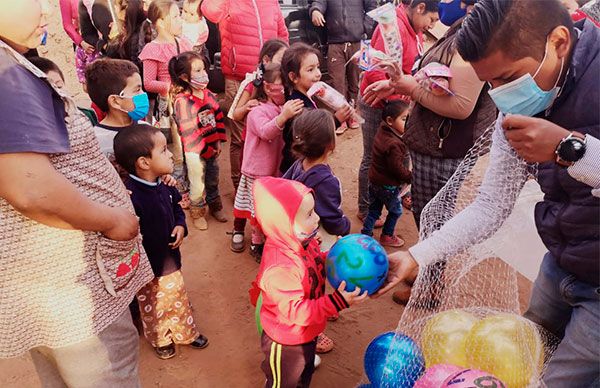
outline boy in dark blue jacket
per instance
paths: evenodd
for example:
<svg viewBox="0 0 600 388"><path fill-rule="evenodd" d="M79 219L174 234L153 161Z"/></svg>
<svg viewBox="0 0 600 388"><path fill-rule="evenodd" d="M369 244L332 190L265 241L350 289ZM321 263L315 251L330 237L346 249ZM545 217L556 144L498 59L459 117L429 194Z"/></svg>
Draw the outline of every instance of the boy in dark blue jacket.
<svg viewBox="0 0 600 388"><path fill-rule="evenodd" d="M172 153L168 150L165 136L155 127L144 124L134 124L118 132L114 140L114 150L117 163L130 174L125 184L131 195L131 199L140 224L140 229L143 239L143 245L151 264L155 278L138 292L137 298L139 303L143 326L144 335L154 348L157 356L162 359L175 357L175 344L186 345L199 349L208 346L208 339L197 331L192 314L192 308L188 298L181 272L181 256L179 248L187 232L184 212L179 204L181 197L176 188L167 186L161 182L160 177L173 171Z"/></svg>

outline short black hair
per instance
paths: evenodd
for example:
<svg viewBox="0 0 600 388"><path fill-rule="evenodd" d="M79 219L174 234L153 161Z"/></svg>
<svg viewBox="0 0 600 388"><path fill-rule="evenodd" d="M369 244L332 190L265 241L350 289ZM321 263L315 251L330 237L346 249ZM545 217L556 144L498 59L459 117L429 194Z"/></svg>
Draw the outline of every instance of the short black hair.
<svg viewBox="0 0 600 388"><path fill-rule="evenodd" d="M47 58L39 57L32 57L27 59L34 65L44 73L46 74L51 71L54 71L58 73L63 81L65 81L64 75L61 70L56 63Z"/></svg>
<svg viewBox="0 0 600 388"><path fill-rule="evenodd" d="M469 15L464 20L456 38L457 49L462 58L469 62L476 62L499 50L514 60L530 57L541 60L544 54L544 49L548 36L555 27L566 26L573 35L574 31L573 23L568 12L559 0L479 0Z"/></svg>
<svg viewBox="0 0 600 388"><path fill-rule="evenodd" d="M130 174L136 174L136 162L139 157L150 157L155 144L152 138L155 133L159 133L160 129L147 124L136 123L119 131L113 140L113 145L116 162Z"/></svg>
<svg viewBox="0 0 600 388"><path fill-rule="evenodd" d="M412 0L410 4L410 8L415 8L419 5L421 4L425 4L425 11L426 13L433 12L439 12L439 6L440 0Z"/></svg>
<svg viewBox="0 0 600 388"><path fill-rule="evenodd" d="M405 111L409 109L409 104L401 100L389 100L385 105L382 112L382 119L385 121L388 117L394 120L398 117L402 115Z"/></svg>
<svg viewBox="0 0 600 388"><path fill-rule="evenodd" d="M109 107L108 102L108 97L112 95L117 95L126 87L128 78L139 72L138 67L132 62L127 60L104 58L96 60L86 67L85 71L87 87L87 90L91 100L104 112L108 112Z"/></svg>

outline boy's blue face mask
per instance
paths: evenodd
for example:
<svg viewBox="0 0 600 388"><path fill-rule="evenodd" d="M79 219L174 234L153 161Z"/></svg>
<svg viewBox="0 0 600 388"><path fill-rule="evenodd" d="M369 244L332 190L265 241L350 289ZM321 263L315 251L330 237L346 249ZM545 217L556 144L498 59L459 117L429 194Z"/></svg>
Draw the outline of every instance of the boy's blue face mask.
<svg viewBox="0 0 600 388"><path fill-rule="evenodd" d="M132 120L137 121L144 119L147 115L149 111L149 100L148 96L146 92L142 92L138 94L131 97L123 97L124 92L122 91L119 95L119 97L126 98L131 98L135 108L131 111L127 111L127 113Z"/></svg>
<svg viewBox="0 0 600 388"><path fill-rule="evenodd" d="M452 0L451 2L445 3L438 3L440 20L443 24L447 26L451 26L457 21L466 15L467 11L466 8L461 8L461 0Z"/></svg>
<svg viewBox="0 0 600 388"><path fill-rule="evenodd" d="M542 67L547 57L548 49L548 43L546 43L546 48L544 57L538 68L533 75L528 73L517 79L511 82L496 88L490 90L489 94L493 101L500 111L506 114L517 114L531 117L549 108L557 97L560 91L558 84L563 72L564 66L564 56L562 59L560 71L553 88L549 91L545 91L540 88L535 81L535 79Z"/></svg>

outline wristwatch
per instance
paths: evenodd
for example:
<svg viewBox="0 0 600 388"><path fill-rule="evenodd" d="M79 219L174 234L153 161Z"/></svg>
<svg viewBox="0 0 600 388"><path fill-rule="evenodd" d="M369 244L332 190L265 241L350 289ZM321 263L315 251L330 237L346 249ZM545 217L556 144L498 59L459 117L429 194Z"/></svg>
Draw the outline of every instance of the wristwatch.
<svg viewBox="0 0 600 388"><path fill-rule="evenodd" d="M584 156L586 151L586 136L580 133L574 131L560 141L555 151L556 159L556 163L564 167L570 167Z"/></svg>

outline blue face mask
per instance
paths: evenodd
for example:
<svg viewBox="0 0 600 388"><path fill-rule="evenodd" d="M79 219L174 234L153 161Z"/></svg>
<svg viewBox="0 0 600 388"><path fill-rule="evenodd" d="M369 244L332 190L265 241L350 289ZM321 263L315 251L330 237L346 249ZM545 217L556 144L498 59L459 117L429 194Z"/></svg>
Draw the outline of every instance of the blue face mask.
<svg viewBox="0 0 600 388"><path fill-rule="evenodd" d="M453 0L448 3L438 3L440 20L443 24L447 26L451 26L458 20L465 16L467 12L466 9L461 9L461 0Z"/></svg>
<svg viewBox="0 0 600 388"><path fill-rule="evenodd" d="M144 119L147 115L149 110L149 100L148 96L146 92L141 92L131 98L135 108L131 111L127 111L127 113L132 120L137 121ZM123 92L118 95L123 98L127 97L122 96Z"/></svg>
<svg viewBox="0 0 600 388"><path fill-rule="evenodd" d="M500 111L506 114L517 114L531 117L549 108L553 103L561 90L557 85L562 75L564 64L564 58L562 59L560 72L554 86L551 90L547 91L542 90L537 84L535 80L547 57L547 42L546 44L546 51L543 60L533 76L528 73L518 79L489 91L489 94Z"/></svg>

